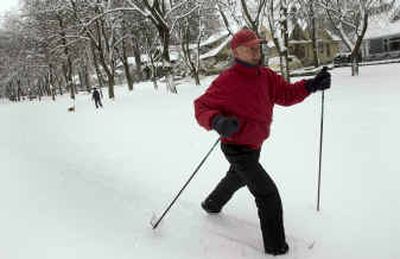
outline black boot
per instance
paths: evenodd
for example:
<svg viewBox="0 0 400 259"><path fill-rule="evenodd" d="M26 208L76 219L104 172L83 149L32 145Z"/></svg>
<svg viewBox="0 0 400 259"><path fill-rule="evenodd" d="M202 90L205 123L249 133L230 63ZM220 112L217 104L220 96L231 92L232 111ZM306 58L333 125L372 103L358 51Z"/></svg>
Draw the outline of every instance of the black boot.
<svg viewBox="0 0 400 259"><path fill-rule="evenodd" d="M208 199L201 203L201 206L207 213L212 214L216 214L220 213L221 210L222 209L214 204L213 204L212 200Z"/></svg>
<svg viewBox="0 0 400 259"><path fill-rule="evenodd" d="M286 242L283 246L276 248L267 248L266 246L265 251L268 255L269 254L276 256L277 255L282 255L287 253L289 249L289 247L287 243Z"/></svg>

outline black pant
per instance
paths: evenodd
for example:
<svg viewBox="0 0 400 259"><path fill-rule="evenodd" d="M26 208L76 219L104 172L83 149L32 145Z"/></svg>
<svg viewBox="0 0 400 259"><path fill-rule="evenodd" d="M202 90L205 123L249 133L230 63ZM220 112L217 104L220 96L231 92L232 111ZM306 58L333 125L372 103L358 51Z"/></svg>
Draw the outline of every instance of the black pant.
<svg viewBox="0 0 400 259"><path fill-rule="evenodd" d="M221 144L222 151L230 164L230 168L226 175L207 198L205 202L214 203L211 205L221 209L226 204L237 190L244 186L246 186L254 197L258 212L264 244L264 248L277 248L282 247L285 243L285 235L283 221L282 203L276 185L259 163L260 150L254 150L244 146L227 144Z"/></svg>
<svg viewBox="0 0 400 259"><path fill-rule="evenodd" d="M102 107L101 99L99 99L95 98L95 104L96 108Z"/></svg>

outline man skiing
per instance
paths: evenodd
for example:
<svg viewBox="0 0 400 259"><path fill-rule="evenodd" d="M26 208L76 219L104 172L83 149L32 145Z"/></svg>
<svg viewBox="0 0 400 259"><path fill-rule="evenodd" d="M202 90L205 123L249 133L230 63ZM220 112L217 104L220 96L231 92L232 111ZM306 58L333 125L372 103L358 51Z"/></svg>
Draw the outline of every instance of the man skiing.
<svg viewBox="0 0 400 259"><path fill-rule="evenodd" d="M259 159L262 143L269 137L274 105L290 106L301 102L313 92L330 88L331 79L329 72L323 70L313 79L303 80L290 84L281 76L270 69L260 65L260 45L262 41L254 32L248 29L242 29L233 35L230 45L235 60L233 65L218 76L204 94L194 101L196 119L200 125L208 130L214 129L221 135L221 148L230 166L225 176L201 204L202 208L208 213L218 213L240 187L246 186L254 197L258 211L265 252L274 255L279 255L287 253L289 249L286 239L284 229L282 203L277 187L271 178L259 163Z"/></svg>
<svg viewBox="0 0 400 259"><path fill-rule="evenodd" d="M96 86L93 90L92 96L92 100L94 100L96 108L96 109L100 107L103 107L101 101L101 97L102 97L100 93L97 89Z"/></svg>

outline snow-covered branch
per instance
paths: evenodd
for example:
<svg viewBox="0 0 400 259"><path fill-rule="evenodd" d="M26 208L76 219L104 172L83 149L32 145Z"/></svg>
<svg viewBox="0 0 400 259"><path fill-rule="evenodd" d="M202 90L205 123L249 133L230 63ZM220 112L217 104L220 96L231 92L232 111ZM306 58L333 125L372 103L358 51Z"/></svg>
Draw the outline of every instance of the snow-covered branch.
<svg viewBox="0 0 400 259"><path fill-rule="evenodd" d="M174 29L174 28L179 20L183 19L184 18L189 16L199 8L200 8L200 5L197 5L190 10L185 13L174 18L174 22L172 24L170 30L170 34Z"/></svg>
<svg viewBox="0 0 400 259"><path fill-rule="evenodd" d="M150 14L135 6L136 7L126 7L111 9L101 13L97 15L92 18L86 23L81 26L85 27L80 31L82 31L87 27L88 27L94 23L97 20L109 14L117 12L138 12L141 14L145 17L149 17L150 15Z"/></svg>

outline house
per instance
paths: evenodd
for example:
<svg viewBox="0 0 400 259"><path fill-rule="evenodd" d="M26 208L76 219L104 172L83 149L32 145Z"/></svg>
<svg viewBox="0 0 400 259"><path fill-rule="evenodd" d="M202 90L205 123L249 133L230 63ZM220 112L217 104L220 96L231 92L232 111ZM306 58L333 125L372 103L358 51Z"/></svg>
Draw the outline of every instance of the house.
<svg viewBox="0 0 400 259"><path fill-rule="evenodd" d="M309 34L309 29L306 27L302 27L297 23L289 35L289 53L296 56L303 64L305 66L310 66L314 64L314 54L312 42L311 38ZM340 38L335 35L326 28L320 28L317 33L317 47L319 62L323 64L330 63L335 57L339 50Z"/></svg>
<svg viewBox="0 0 400 259"><path fill-rule="evenodd" d="M209 37L205 41L200 44L201 73L208 75L209 74L214 74L218 73L228 67L232 60L232 56L229 43L230 43L231 37L226 30L222 30Z"/></svg>
<svg viewBox="0 0 400 259"><path fill-rule="evenodd" d="M297 59L301 62L301 66L309 66L313 65L314 61L314 54L312 42L310 35L309 30L306 24L303 25L299 22L289 23L289 55ZM340 38L335 35L326 28L321 28L317 34L317 45L319 61L324 64L327 63L332 62L339 50L339 46L341 41ZM278 56L277 49L273 45L269 52L271 57Z"/></svg>
<svg viewBox="0 0 400 259"><path fill-rule="evenodd" d="M227 67L232 62L232 55L230 51L229 44L231 37L225 30L221 32L217 33L202 43L201 47L202 73L210 74L217 73ZM300 23L296 23L291 27L289 35L289 60L291 69L296 69L305 66L309 66L313 65L314 59L314 55L312 43L306 26L301 26ZM339 50L339 45L341 41L339 38L326 29L321 29L318 33L317 47L319 52L320 63L327 63L332 62ZM272 69L279 70L279 55L275 46L272 40L271 34L264 26L261 30L261 35L268 41L266 53L269 60L268 64Z"/></svg>
<svg viewBox="0 0 400 259"><path fill-rule="evenodd" d="M396 58L400 58L400 7L391 15L382 15L377 17L373 17L370 21L362 44L362 51L363 59L368 61L375 60L389 59Z"/></svg>

